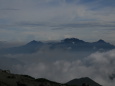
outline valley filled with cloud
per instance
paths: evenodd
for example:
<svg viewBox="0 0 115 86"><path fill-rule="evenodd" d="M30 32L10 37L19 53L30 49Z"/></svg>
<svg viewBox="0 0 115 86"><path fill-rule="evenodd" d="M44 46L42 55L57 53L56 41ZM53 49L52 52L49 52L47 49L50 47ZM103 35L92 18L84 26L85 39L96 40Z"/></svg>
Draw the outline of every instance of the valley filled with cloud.
<svg viewBox="0 0 115 86"><path fill-rule="evenodd" d="M42 48L38 51L38 52L30 54L18 54L14 55L10 54L2 56L0 56L0 68L6 69L10 69L12 73L26 74L30 75L36 78L46 78L51 80L60 82L64 83L72 79L77 78L85 77L89 77L96 81L104 86L113 86L115 78L114 73L115 75L115 67L114 69L115 61L115 51L114 49L106 52L98 52L92 53L92 54L85 57L79 57L79 55L74 52L64 51L60 49L50 50L46 46ZM86 54L83 52L81 52L81 54Z"/></svg>

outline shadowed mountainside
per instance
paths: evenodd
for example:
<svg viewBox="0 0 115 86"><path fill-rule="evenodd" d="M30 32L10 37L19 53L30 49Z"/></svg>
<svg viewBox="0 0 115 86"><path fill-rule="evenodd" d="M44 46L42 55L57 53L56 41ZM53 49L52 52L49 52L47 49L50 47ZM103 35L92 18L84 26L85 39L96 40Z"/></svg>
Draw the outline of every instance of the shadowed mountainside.
<svg viewBox="0 0 115 86"><path fill-rule="evenodd" d="M85 78L75 79L74 79L66 83L66 84L71 85L75 85L82 86L83 83L85 83L90 86L103 86L101 85L100 85L94 81L87 77L83 77Z"/></svg>
<svg viewBox="0 0 115 86"><path fill-rule="evenodd" d="M36 79L30 76L26 75L13 74L9 72L11 71L8 70L0 70L0 86L66 86L66 85L59 83L55 82L45 79L42 78Z"/></svg>
<svg viewBox="0 0 115 86"><path fill-rule="evenodd" d="M82 86L83 83L86 83L90 85L91 86L102 86L92 80L88 78L75 79L68 82L69 83L63 84L52 81L42 78L40 78L36 79L30 76L26 75L13 74L9 72L11 71L8 70L0 70L0 86L74 86L72 85L77 86Z"/></svg>

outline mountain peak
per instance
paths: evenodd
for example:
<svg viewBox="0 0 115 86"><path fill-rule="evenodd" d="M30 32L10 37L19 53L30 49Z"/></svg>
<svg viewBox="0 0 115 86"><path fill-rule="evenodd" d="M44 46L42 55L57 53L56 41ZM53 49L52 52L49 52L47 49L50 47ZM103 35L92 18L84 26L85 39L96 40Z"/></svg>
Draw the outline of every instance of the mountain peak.
<svg viewBox="0 0 115 86"><path fill-rule="evenodd" d="M84 41L82 40L80 40L76 38L67 38L61 41L63 42L70 43L74 43L72 42L77 43L84 43Z"/></svg>
<svg viewBox="0 0 115 86"><path fill-rule="evenodd" d="M74 79L66 83L69 85L75 85L82 86L83 83L85 83L91 86L102 86L88 77L84 77L79 79Z"/></svg>
<svg viewBox="0 0 115 86"><path fill-rule="evenodd" d="M92 80L88 77L83 77L81 78L79 79L88 79Z"/></svg>
<svg viewBox="0 0 115 86"><path fill-rule="evenodd" d="M100 43L107 43L103 40L101 39L96 42Z"/></svg>
<svg viewBox="0 0 115 86"><path fill-rule="evenodd" d="M32 42L31 40L28 44L27 42L27 45L38 45L36 44L42 43L42 42L34 40Z"/></svg>
<svg viewBox="0 0 115 86"><path fill-rule="evenodd" d="M35 43L39 41L33 40L30 42Z"/></svg>

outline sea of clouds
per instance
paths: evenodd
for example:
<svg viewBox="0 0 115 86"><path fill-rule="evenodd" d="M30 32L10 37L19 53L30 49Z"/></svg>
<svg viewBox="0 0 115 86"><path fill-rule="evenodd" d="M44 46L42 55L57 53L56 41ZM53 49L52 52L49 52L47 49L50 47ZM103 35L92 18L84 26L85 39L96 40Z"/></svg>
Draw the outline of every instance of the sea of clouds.
<svg viewBox="0 0 115 86"><path fill-rule="evenodd" d="M3 69L8 69L12 71L10 72L21 74L27 74L36 78L47 78L47 79L63 83L65 83L72 79L77 78L85 77L89 77L94 80L100 84L104 86L113 86L115 83L115 79L110 79L111 74L115 74L115 50L113 50L106 52L96 52L91 54L91 55L84 57L81 58L76 55L79 55L74 52L72 52L64 51L59 49L53 50L51 50L45 47L45 48L40 49L38 52L31 54L20 54L10 55L12 54L4 55L5 56L1 55L0 58L0 68ZM84 54L84 52L79 53L82 54Z"/></svg>

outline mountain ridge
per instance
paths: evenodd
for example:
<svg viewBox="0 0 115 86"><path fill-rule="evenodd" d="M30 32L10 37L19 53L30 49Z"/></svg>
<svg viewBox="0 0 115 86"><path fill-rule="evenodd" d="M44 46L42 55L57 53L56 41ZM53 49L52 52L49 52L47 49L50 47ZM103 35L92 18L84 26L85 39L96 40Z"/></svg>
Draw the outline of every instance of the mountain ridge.
<svg viewBox="0 0 115 86"><path fill-rule="evenodd" d="M55 49L60 49L68 51L72 51L76 52L87 51L91 52L102 51L106 51L110 50L115 49L115 46L109 43L108 43L101 39L95 42L86 42L82 40L75 38L67 38L65 39L64 39L59 42L52 42L42 43L44 42L34 40L29 42L29 43L26 44L18 47L13 47L4 49L0 49L0 54L21 54L21 53L25 54L30 53L34 53L38 51L44 46L47 45L50 47L48 48L52 50Z"/></svg>

